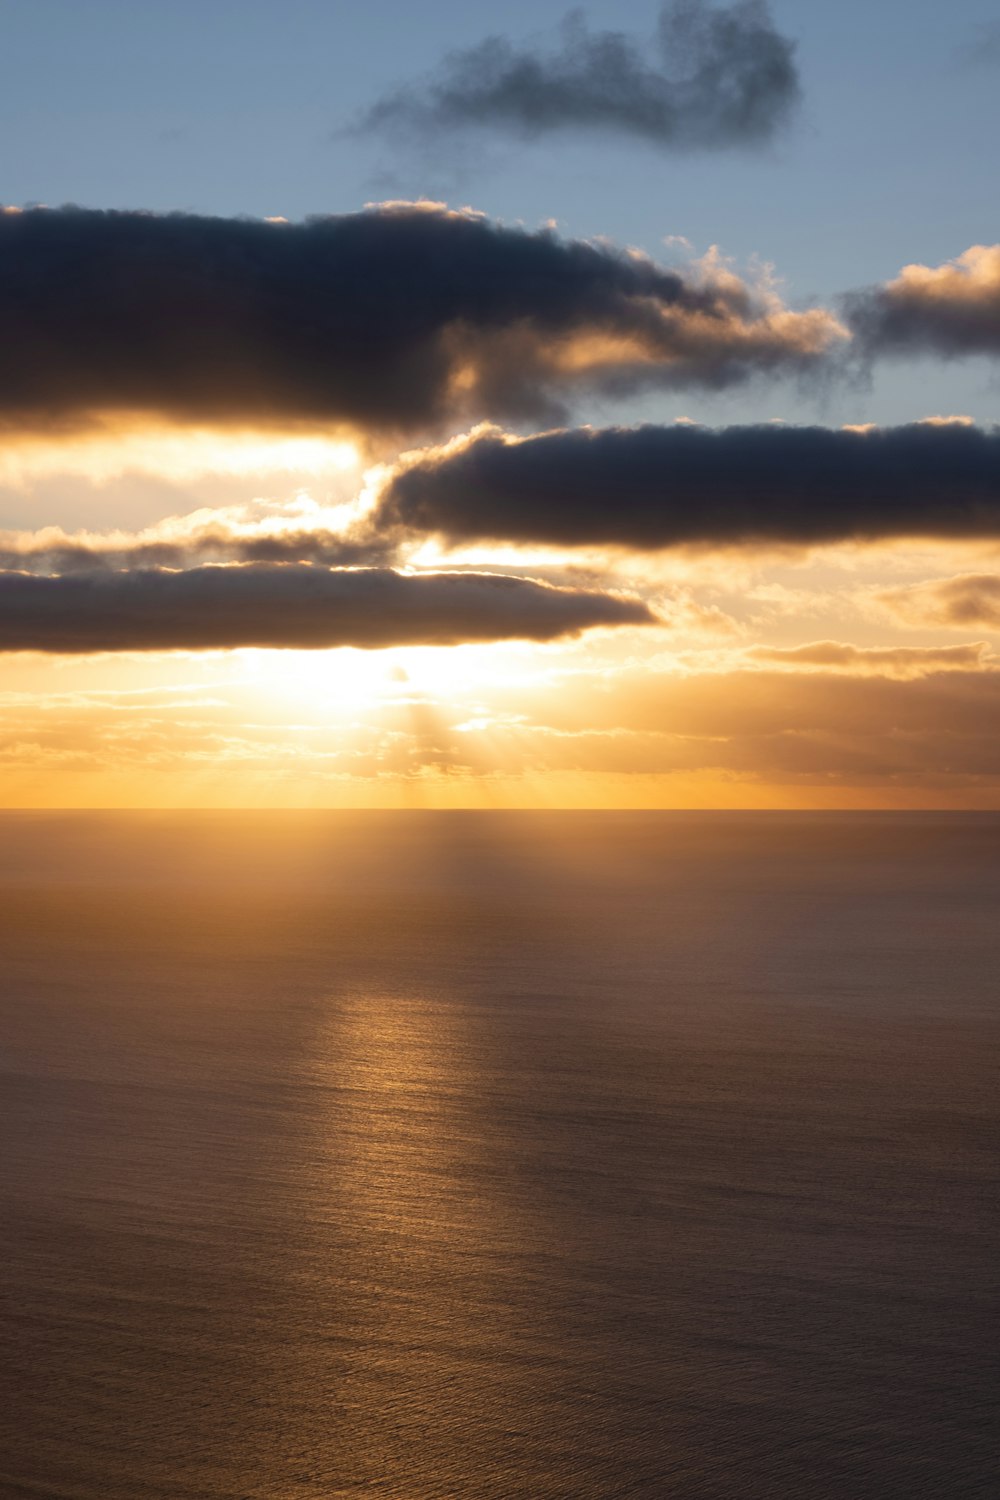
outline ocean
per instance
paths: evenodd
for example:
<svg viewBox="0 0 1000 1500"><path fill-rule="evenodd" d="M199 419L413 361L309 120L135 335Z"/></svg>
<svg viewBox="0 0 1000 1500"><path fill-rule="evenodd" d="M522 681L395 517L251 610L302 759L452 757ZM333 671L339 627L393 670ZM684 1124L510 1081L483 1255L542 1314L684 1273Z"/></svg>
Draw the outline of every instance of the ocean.
<svg viewBox="0 0 1000 1500"><path fill-rule="evenodd" d="M895 1500L963 1500L997 1495L997 1194L1000 1007L1000 815L569 812L25 813L0 814L0 1281L0 1497L11 1500L317 1500L349 1495L404 1500Z"/></svg>

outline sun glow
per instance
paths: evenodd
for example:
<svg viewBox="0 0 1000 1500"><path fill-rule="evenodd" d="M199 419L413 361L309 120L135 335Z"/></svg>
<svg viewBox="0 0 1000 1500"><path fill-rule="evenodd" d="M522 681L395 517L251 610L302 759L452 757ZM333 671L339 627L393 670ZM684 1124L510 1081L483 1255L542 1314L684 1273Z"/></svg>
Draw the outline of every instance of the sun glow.
<svg viewBox="0 0 1000 1500"><path fill-rule="evenodd" d="M495 687L517 683L546 669L551 654L530 643L510 643L399 647L367 651L348 647L323 650L271 650L248 648L234 652L240 681L263 700L286 711L294 705L312 715L333 720L355 717L384 704L419 696L468 703Z"/></svg>
<svg viewBox="0 0 1000 1500"><path fill-rule="evenodd" d="M50 476L72 473L99 485L137 471L151 472L180 483L211 474L247 479L259 474L282 474L308 476L341 475L361 467L361 455L355 444L343 436L173 427L108 418L92 428L63 434L33 433L7 437L0 455L0 483L16 487Z"/></svg>

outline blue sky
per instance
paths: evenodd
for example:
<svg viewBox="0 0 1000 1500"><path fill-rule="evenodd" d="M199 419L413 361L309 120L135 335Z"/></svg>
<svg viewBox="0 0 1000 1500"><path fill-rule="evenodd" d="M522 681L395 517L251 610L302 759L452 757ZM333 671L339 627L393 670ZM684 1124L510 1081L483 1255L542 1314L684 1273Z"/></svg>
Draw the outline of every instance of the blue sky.
<svg viewBox="0 0 1000 1500"><path fill-rule="evenodd" d="M772 5L776 27L795 39L804 95L797 118L775 144L765 149L671 154L628 139L550 137L532 146L470 137L462 169L438 155L403 158L384 142L345 138L337 133L387 87L430 70L445 53L499 31L516 40L552 33L567 10L563 0L511 0L500 13L487 5L368 0L362 5L326 0L169 0L86 0L7 0L0 8L4 62L0 198L9 203L43 202L257 215L344 212L381 197L441 196L529 226L551 218L569 235L601 235L664 256L663 238L683 235L700 253L713 243L742 265L755 255L773 264L794 304L829 300L842 290L891 277L907 261L941 262L975 243L995 240L997 90L1000 85L1000 13L990 0L965 0L946 7L923 0ZM948 408L988 421L996 416L998 388L985 363L881 370L875 384L825 394L757 391L681 403L691 414L711 420L753 419L778 414L800 419L896 421ZM628 3L586 6L589 24L651 35L657 7Z"/></svg>

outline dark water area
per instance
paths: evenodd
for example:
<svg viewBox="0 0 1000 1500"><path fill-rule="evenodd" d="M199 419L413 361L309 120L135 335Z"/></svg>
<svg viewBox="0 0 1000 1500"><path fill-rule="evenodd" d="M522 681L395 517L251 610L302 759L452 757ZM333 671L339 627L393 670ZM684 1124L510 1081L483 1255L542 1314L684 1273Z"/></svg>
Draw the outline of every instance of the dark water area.
<svg viewBox="0 0 1000 1500"><path fill-rule="evenodd" d="M996 1495L998 1048L1000 1036L1000 816L573 813L25 814L0 815L0 1278L0 1496L14 1500L299 1500L362 1495L394 1500L631 1497L685 1500L943 1500Z"/></svg>

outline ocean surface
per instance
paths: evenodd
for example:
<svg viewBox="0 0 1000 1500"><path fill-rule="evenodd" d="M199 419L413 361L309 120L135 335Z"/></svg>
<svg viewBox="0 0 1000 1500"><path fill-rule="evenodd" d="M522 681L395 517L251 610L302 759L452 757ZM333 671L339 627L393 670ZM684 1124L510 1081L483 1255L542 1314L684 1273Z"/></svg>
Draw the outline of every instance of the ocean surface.
<svg viewBox="0 0 1000 1500"><path fill-rule="evenodd" d="M0 1282L0 1495L5 1500L305 1500L343 1496L463 1500L647 1497L651 1500L960 1500L997 1495L997 1198L1000 1008L1000 815L375 813L25 813L0 815Z"/></svg>

